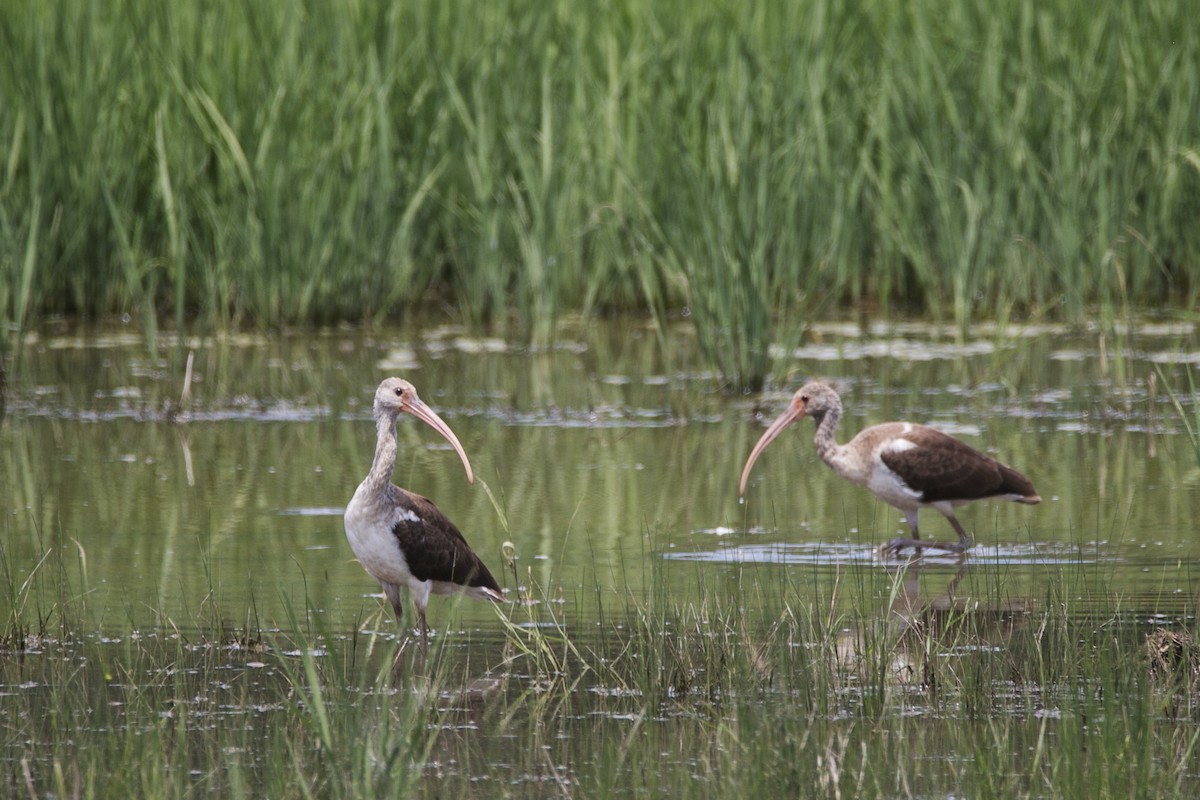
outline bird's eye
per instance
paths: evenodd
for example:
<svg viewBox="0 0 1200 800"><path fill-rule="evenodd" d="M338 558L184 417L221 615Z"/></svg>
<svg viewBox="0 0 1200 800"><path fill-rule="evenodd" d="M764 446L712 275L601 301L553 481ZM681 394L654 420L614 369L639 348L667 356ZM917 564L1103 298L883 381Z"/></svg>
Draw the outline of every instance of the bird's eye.
<svg viewBox="0 0 1200 800"><path fill-rule="evenodd" d="M808 395L801 395L800 400L803 402L807 403L810 399Z"/></svg>
<svg viewBox="0 0 1200 800"><path fill-rule="evenodd" d="M401 388L396 388L394 391L396 396L398 397L402 397L405 391Z"/></svg>

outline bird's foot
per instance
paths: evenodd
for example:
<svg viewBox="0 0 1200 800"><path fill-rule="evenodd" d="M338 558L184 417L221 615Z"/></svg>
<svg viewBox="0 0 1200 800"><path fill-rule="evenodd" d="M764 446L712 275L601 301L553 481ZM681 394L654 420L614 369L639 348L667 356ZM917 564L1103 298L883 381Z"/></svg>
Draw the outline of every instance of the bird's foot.
<svg viewBox="0 0 1200 800"><path fill-rule="evenodd" d="M894 558L898 558L906 547L913 547L916 553L920 552L921 541L901 537L897 537L879 546L878 551L879 557L885 559Z"/></svg>
<svg viewBox="0 0 1200 800"><path fill-rule="evenodd" d="M925 549L941 550L952 553L964 553L973 546L973 542L969 540L961 540L957 542L948 542L926 541L901 537L897 537L881 545L878 551L880 558L896 558L900 556L905 548L912 548L915 556L921 555Z"/></svg>

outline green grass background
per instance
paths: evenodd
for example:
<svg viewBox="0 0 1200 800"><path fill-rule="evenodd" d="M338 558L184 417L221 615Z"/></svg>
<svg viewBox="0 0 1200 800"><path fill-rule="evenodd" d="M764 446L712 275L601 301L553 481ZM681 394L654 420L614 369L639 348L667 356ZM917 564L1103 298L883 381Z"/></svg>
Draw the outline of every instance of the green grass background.
<svg viewBox="0 0 1200 800"><path fill-rule="evenodd" d="M0 299L6 336L44 315L131 316L152 336L160 325L204 331L361 321L379 324L432 308L477 327L547 342L563 313L689 313L717 369L752 382L765 371L771 331L799 331L805 320L851 308L873 314L914 313L952 322L1046 315L1080 322L1101 305L1194 307L1200 272L1200 31L1187 4L1159 0L1073 0L769 2L439 0L166 4L149 0L0 0Z"/></svg>

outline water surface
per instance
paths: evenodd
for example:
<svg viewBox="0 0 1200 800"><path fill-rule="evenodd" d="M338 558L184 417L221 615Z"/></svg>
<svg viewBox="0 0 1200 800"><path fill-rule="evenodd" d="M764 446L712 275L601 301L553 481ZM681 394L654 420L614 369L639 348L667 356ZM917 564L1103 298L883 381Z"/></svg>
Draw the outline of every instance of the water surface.
<svg viewBox="0 0 1200 800"><path fill-rule="evenodd" d="M300 625L319 642L318 658L337 657L364 637L390 642L398 631L373 584L353 559L342 532L341 511L370 464L374 442L369 403L378 380L393 373L407 378L459 435L480 480L468 486L455 454L426 425L403 420L395 483L435 499L511 592L538 604L501 611L527 624L563 625L598 654L637 604L659 596L677 604L718 596L730 607L768 610L809 600L881 619L903 619L906 609L967 608L973 597L989 596L998 632L1044 601L1047 585L1061 586L1082 614L1094 605L1136 627L1177 624L1194 604L1200 541L1194 531L1200 500L1198 457L1167 388L1194 414L1187 372L1200 360L1195 328L1186 324L1146 324L1102 333L1053 327L980 327L969 339L928 325L823 325L795 352L777 351L779 382L758 395L730 395L700 363L686 328L657 333L638 322L591 323L562 329L555 346L535 350L446 327L166 341L158 352L122 332L42 332L29 343L0 424L0 491L4 495L3 572L13 589L4 600L32 627L70 613L73 639L55 644L60 654L182 636L196 647L213 648L250 682L279 680L256 635ZM978 543L966 561L934 555L908 577L876 556L875 546L906 530L898 513L833 475L815 456L808 420L788 431L758 460L743 503L737 498L737 478L751 446L801 383L816 376L837 381L846 407L840 440L869 424L900 418L938 426L1028 473L1044 500L1036 507L980 502L958 513ZM505 669L503 632L495 610L485 604L433 600L429 621L463 658L464 681L522 681ZM557 719L568 740L599 718L619 731L646 712L637 697L595 675L579 686L573 712ZM482 745L487 773L503 775L504 740ZM925 512L922 534L948 540L954 533L935 512ZM187 352L195 353L191 402L179 404ZM667 732L679 723L664 709L655 721ZM574 741L572 759L587 759L586 742ZM438 744L453 751L458 733Z"/></svg>

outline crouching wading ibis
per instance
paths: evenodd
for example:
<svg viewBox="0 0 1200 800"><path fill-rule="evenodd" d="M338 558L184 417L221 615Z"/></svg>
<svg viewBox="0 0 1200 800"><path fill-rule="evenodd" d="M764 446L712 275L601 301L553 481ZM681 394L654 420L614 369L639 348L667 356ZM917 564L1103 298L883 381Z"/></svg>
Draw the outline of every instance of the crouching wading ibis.
<svg viewBox="0 0 1200 800"><path fill-rule="evenodd" d="M412 596L424 648L428 640L425 611L430 595L461 592L472 598L502 602L505 596L483 561L474 553L459 530L429 499L392 485L391 480L397 452L396 424L400 413L409 413L428 424L449 441L463 462L469 484L474 481L471 465L458 439L446 423L419 399L412 383L393 377L385 379L375 392L373 413L378 434L372 467L344 511L345 532L355 556L366 571L381 584L399 622L402 618L401 588L407 586Z"/></svg>
<svg viewBox="0 0 1200 800"><path fill-rule="evenodd" d="M814 441L818 456L839 475L868 490L903 513L911 529L912 539L897 538L882 546L885 553L899 553L904 547L941 549L961 553L972 546L972 541L954 515L954 507L978 500L992 498L1037 505L1041 499L1030 480L1016 470L942 432L923 425L900 422L885 423L866 428L845 445L836 444L835 435L843 411L839 395L825 383L807 383L795 393L786 411L767 428L752 450L742 471L738 495L744 496L750 470L765 448L786 428L806 415L816 422ZM919 511L930 506L946 517L958 535L959 542L949 543L920 540L918 524Z"/></svg>

